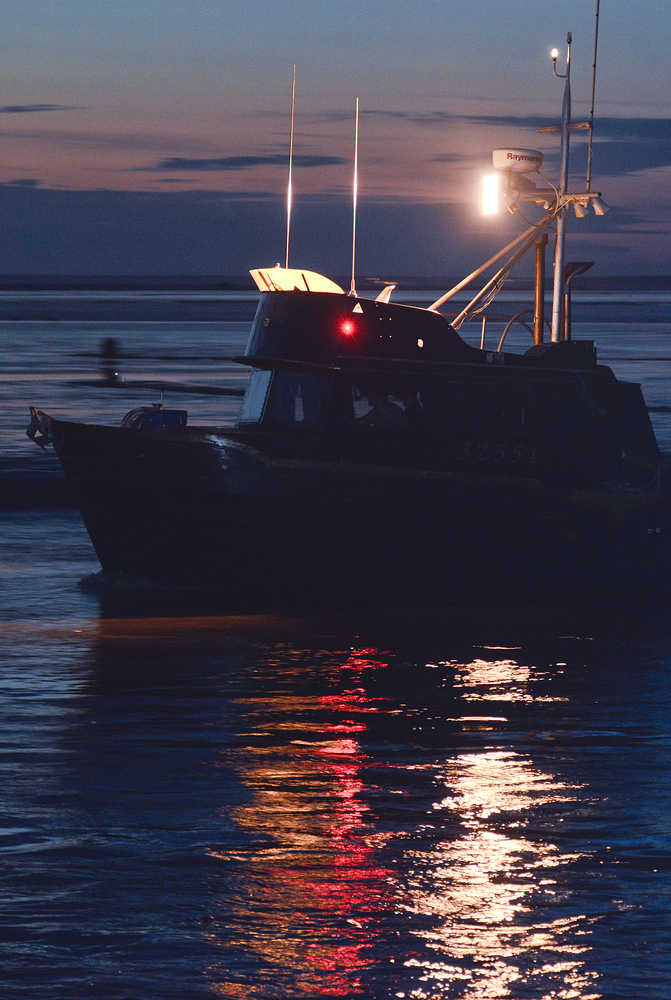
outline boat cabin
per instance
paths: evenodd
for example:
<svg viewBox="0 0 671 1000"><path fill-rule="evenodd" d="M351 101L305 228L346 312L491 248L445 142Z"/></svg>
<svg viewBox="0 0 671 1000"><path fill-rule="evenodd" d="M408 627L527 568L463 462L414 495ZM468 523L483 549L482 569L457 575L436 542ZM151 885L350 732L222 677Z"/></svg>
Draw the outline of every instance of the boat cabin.
<svg viewBox="0 0 671 1000"><path fill-rule="evenodd" d="M277 267L252 272L262 293L243 359L253 370L239 417L239 429L273 436L274 446L285 454L321 453L344 460L399 464L432 469L469 468L579 484L649 478L658 460L657 445L639 385L617 381L610 368L599 364L591 341L568 341L534 346L522 354L480 350L465 343L443 314L426 309L345 294L334 282L313 273Z"/></svg>

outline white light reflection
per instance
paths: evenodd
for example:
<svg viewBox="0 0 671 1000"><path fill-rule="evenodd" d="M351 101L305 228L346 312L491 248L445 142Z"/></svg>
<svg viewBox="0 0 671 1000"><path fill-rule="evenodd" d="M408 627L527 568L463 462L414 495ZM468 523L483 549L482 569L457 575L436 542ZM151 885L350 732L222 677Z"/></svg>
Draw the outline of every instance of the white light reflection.
<svg viewBox="0 0 671 1000"><path fill-rule="evenodd" d="M454 688L461 689L461 695L464 701L531 702L537 703L550 702L567 702L567 698L546 694L540 695L531 688L548 677L546 673L508 659L489 661L482 659L476 659L469 663L455 665Z"/></svg>
<svg viewBox="0 0 671 1000"><path fill-rule="evenodd" d="M506 742L504 746L464 752L447 759L436 777L444 792L433 804L433 822L427 827L426 848L411 852L412 869L408 881L408 911L416 917L414 933L425 946L406 959L405 966L418 977L406 992L408 1000L427 1000L456 996L469 1000L501 1000L529 995L551 1000L598 1000L598 974L589 967L591 929L598 917L589 917L566 904L569 879L562 871L581 857L562 850L547 831L548 817L556 815L555 824L561 823L561 805L580 801L580 786L570 785ZM454 689L465 702L525 702L558 699L533 697L533 685L543 673L510 660L490 662L475 659L471 664L454 664ZM466 732L474 717L462 716Z"/></svg>

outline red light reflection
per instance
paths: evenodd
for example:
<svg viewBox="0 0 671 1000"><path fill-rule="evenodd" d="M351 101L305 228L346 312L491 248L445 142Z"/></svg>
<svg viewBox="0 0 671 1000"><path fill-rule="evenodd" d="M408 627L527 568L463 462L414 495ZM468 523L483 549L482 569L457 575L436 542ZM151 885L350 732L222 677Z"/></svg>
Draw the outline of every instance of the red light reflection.
<svg viewBox="0 0 671 1000"><path fill-rule="evenodd" d="M380 914L394 906L396 872L378 864L378 853L387 837L376 829L376 818L365 798L367 758L358 739L366 730L365 713L381 711L360 684L362 671L384 666L375 650L353 650L333 675L333 695L249 699L240 703L246 717L245 727L263 738L258 746L245 746L241 774L251 798L232 812L238 826L269 838L269 847L245 858L245 890L237 900L234 927L255 929L238 942L282 978L290 970L292 996L355 997L365 994L363 973L372 963ZM213 990L222 996L236 996L239 984L211 968ZM272 914L272 923L258 919L258 913ZM346 687L341 682L353 680L352 670L358 686Z"/></svg>

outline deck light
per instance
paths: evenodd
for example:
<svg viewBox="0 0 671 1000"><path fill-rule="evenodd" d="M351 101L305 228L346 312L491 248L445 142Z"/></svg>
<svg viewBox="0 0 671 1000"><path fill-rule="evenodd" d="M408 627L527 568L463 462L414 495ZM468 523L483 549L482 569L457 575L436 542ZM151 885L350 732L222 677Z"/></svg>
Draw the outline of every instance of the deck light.
<svg viewBox="0 0 671 1000"><path fill-rule="evenodd" d="M498 173L487 175L483 177L482 193L482 211L483 215L494 215L499 213L500 209L500 187L501 175Z"/></svg>

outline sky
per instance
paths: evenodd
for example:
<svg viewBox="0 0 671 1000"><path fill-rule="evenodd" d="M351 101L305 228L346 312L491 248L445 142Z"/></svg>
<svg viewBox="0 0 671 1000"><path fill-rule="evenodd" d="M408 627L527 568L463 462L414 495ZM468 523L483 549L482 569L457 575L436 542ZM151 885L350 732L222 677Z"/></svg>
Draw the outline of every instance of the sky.
<svg viewBox="0 0 671 1000"><path fill-rule="evenodd" d="M594 0L556 0L551 4L513 0L472 0L468 5L429 0L413 6L396 0L339 0L337 5L259 0L254 5L198 0L178 4L156 0L23 0L4 24L0 44L0 209L3 226L0 267L7 274L236 274L283 259L291 66L296 63L296 120L291 264L331 274L347 274L350 258L354 98L360 97L358 271L388 278L414 274L459 276L526 225L520 217L483 219L477 202L481 176L491 169L491 150L498 146L532 147L546 153L545 174L557 179L557 137L537 132L560 116L562 84L553 77L549 51L555 45L564 53L567 30L573 32L572 84L574 120L586 120L589 106L594 29ZM594 274L671 274L668 234L671 228L671 8L659 0L601 0L593 184L612 208L605 218L569 221L569 257L598 260ZM572 188L584 188L585 140L572 138Z"/></svg>

